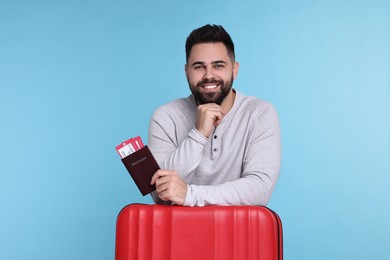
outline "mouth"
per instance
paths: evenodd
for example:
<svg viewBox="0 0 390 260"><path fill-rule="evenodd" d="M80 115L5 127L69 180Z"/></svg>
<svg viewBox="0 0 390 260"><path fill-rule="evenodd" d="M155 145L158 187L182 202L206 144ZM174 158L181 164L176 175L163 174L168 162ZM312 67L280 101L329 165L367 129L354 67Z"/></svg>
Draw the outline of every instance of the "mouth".
<svg viewBox="0 0 390 260"><path fill-rule="evenodd" d="M214 85L202 85L203 88L207 90L217 89L216 88L220 85L216 84L212 84Z"/></svg>
<svg viewBox="0 0 390 260"><path fill-rule="evenodd" d="M211 92L215 91L219 89L221 85L220 83L212 82L214 83L210 83L200 84L199 87L202 87L200 88L204 89L204 91Z"/></svg>

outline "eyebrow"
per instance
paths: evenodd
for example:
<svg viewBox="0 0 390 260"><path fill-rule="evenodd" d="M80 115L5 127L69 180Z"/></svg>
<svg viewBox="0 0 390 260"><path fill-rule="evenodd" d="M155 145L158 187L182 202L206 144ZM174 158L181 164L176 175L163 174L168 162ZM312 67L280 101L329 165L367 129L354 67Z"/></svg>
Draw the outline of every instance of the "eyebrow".
<svg viewBox="0 0 390 260"><path fill-rule="evenodd" d="M190 66L201 65L205 65L206 63L202 61L196 61ZM219 64L221 63L226 64L226 62L222 60L219 60L211 62L211 64Z"/></svg>
<svg viewBox="0 0 390 260"><path fill-rule="evenodd" d="M214 61L210 64L217 64L221 63L226 64L226 62L222 60L216 60L218 61Z"/></svg>

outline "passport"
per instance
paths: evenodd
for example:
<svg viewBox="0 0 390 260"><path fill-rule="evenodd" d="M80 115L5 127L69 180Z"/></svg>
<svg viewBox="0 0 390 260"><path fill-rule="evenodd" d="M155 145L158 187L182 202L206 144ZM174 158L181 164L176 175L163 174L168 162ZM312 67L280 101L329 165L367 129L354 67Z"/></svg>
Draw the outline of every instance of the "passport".
<svg viewBox="0 0 390 260"><path fill-rule="evenodd" d="M155 190L155 185L151 185L150 182L155 172L160 169L158 164L152 154L148 146L144 146L144 147L126 157L121 159L127 170L142 194L144 196Z"/></svg>
<svg viewBox="0 0 390 260"><path fill-rule="evenodd" d="M155 172L160 169L158 164L147 145L143 145L142 141L138 140L138 144L140 144L138 148L134 147L134 151L125 156L119 150L128 145L126 140L120 145L116 147L117 152L118 152L125 167L138 188L143 196L147 195L156 189L155 185L150 184L151 179ZM136 144L136 140L128 139L134 141Z"/></svg>

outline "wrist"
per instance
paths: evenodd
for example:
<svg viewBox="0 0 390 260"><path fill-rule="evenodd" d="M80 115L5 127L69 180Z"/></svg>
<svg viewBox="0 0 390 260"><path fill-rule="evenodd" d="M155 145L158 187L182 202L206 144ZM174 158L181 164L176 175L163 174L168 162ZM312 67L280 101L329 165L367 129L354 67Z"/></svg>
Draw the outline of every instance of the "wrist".
<svg viewBox="0 0 390 260"><path fill-rule="evenodd" d="M210 136L207 136L204 134L199 130L195 127L192 129L194 129L196 133L202 137L203 139L208 140L208 137Z"/></svg>

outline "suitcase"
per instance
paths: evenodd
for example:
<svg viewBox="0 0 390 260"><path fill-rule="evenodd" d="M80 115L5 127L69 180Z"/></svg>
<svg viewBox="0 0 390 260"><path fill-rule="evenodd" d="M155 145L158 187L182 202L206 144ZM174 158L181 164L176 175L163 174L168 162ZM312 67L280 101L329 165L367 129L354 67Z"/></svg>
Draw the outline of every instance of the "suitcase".
<svg viewBox="0 0 390 260"><path fill-rule="evenodd" d="M282 260L283 256L282 223L278 215L267 207L257 206L215 206L193 207L135 204L130 204L122 209L117 218L116 231L115 260L122 260L210 260L241 260L245 259L252 260Z"/></svg>

